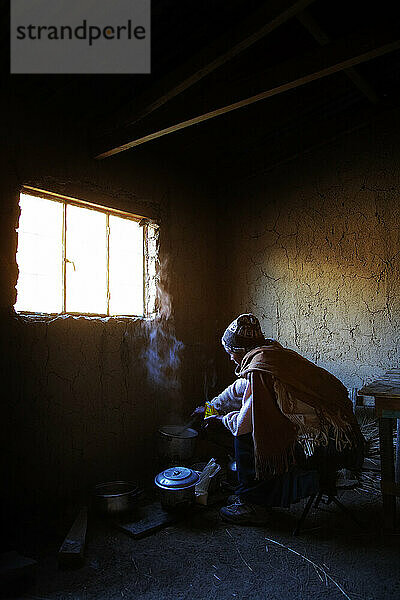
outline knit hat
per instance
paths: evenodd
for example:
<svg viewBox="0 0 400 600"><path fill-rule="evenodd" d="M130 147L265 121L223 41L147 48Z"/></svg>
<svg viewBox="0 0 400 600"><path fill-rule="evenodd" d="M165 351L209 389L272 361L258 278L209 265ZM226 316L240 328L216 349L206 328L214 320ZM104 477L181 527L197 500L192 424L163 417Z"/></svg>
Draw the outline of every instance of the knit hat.
<svg viewBox="0 0 400 600"><path fill-rule="evenodd" d="M239 315L228 327L225 331L222 337L222 344L229 350L248 350L265 344L265 338L261 330L260 324L257 318L252 313Z"/></svg>

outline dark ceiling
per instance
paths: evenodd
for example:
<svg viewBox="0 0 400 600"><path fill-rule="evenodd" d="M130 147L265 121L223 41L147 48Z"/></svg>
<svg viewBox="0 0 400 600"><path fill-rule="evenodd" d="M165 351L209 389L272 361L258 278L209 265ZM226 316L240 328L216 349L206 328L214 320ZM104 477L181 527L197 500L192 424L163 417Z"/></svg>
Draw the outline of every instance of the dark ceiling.
<svg viewBox="0 0 400 600"><path fill-rule="evenodd" d="M385 111L398 107L400 95L400 61L399 22L394 2L367 3L363 1L321 0L298 2L291 0L270 0L266 2L243 0L152 0L152 75L8 75L7 36L3 36L3 98L9 104L21 106L35 119L48 112L87 131L90 142L88 150L94 156L154 134L155 138L125 151L132 154L146 149L156 153L171 152L181 153L189 161L196 161L212 174L228 173L240 165L247 165L248 172L263 170L358 127ZM209 119L200 121L176 131L176 125L273 89L272 95ZM5 11L2 23L4 30L8 27L8 16ZM168 135L158 135L165 128L173 129ZM289 84L287 89L280 89L281 84ZM326 67L332 67L331 72L323 72ZM102 160L116 160L111 156Z"/></svg>

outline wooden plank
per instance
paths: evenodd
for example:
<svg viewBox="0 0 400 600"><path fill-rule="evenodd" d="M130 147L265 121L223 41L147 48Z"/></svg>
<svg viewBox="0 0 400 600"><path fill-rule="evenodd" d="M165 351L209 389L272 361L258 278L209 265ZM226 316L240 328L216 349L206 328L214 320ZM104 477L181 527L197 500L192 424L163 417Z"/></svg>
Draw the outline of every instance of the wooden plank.
<svg viewBox="0 0 400 600"><path fill-rule="evenodd" d="M364 395L371 395L377 398L387 397L393 399L400 398L400 369L390 369L380 378L364 386L359 390L359 394ZM382 407L382 400L379 400L379 403Z"/></svg>
<svg viewBox="0 0 400 600"><path fill-rule="evenodd" d="M369 32L330 44L322 47L317 50L273 68L269 71L270 87L262 92L175 124L165 127L130 140L122 144L115 145L111 148L97 155L97 160L109 157L147 142L220 116L306 84L393 51L400 48L400 41L398 31L394 34L385 30L384 32Z"/></svg>
<svg viewBox="0 0 400 600"><path fill-rule="evenodd" d="M395 481L394 452L393 451L393 421L390 419L385 419L379 418L379 437L381 464L381 484L383 504L384 529L388 531L393 531L395 527L396 513L396 499L394 495L386 493L385 489L385 485L393 485Z"/></svg>
<svg viewBox="0 0 400 600"><path fill-rule="evenodd" d="M154 533L160 529L179 520L179 515L164 510L159 502L155 502L151 504L140 508L140 513L138 516L138 520L133 522L116 522L116 527L136 539L139 539L145 537Z"/></svg>
<svg viewBox="0 0 400 600"><path fill-rule="evenodd" d="M60 548L58 555L58 561L60 566L77 566L83 562L87 529L87 507L83 507L80 511Z"/></svg>
<svg viewBox="0 0 400 600"><path fill-rule="evenodd" d="M399 484L400 486L400 418L397 419L396 436L396 444L395 465L395 480L398 486Z"/></svg>
<svg viewBox="0 0 400 600"><path fill-rule="evenodd" d="M400 398L400 387L398 384L394 384L378 380L378 381L372 383L365 386L358 391L359 395L373 396L376 398L390 397L391 398Z"/></svg>
<svg viewBox="0 0 400 600"><path fill-rule="evenodd" d="M118 127L125 126L134 123L148 115L194 85L230 60L249 48L291 18L295 16L316 0L271 0L265 3L256 11L231 30L189 59L183 66L159 80L152 88L130 106L124 109L124 115L121 110L114 120L118 120Z"/></svg>

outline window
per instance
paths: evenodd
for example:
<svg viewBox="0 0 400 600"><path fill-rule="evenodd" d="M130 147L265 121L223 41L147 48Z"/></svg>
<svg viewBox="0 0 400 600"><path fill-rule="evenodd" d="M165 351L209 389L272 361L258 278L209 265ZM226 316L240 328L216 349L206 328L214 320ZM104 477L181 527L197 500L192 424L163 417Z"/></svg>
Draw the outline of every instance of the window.
<svg viewBox="0 0 400 600"><path fill-rule="evenodd" d="M155 312L156 267L158 243L158 228L154 223L140 217L63 197L31 188L24 188L20 196L21 211L18 230L17 262L19 269L15 310L19 312L90 314L113 316L148 316Z"/></svg>

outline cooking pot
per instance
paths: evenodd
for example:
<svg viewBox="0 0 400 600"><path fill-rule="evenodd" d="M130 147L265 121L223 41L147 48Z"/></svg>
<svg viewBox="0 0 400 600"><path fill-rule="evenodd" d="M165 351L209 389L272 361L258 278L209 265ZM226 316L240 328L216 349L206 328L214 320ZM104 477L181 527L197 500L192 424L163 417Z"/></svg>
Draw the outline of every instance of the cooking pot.
<svg viewBox="0 0 400 600"><path fill-rule="evenodd" d="M164 470L155 477L155 483L159 490L161 503L166 508L179 508L188 506L195 502L195 486L199 479L199 475L196 471L185 467L177 466Z"/></svg>
<svg viewBox="0 0 400 600"><path fill-rule="evenodd" d="M94 489L94 507L96 511L100 513L113 515L131 510L135 508L137 498L140 492L140 491L137 485L128 481L115 481L113 482L107 482L96 485Z"/></svg>
<svg viewBox="0 0 400 600"><path fill-rule="evenodd" d="M190 428L186 428L182 430L182 426L162 426L158 432L158 453L160 458L167 461L171 464L175 464L179 465L188 461L193 457L198 433L196 430Z"/></svg>

